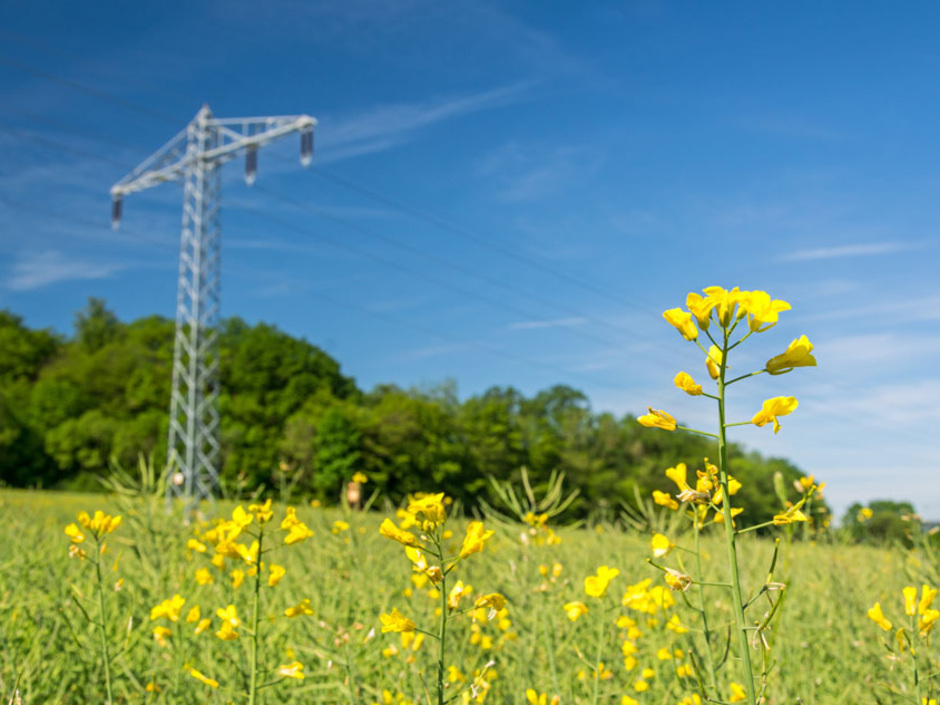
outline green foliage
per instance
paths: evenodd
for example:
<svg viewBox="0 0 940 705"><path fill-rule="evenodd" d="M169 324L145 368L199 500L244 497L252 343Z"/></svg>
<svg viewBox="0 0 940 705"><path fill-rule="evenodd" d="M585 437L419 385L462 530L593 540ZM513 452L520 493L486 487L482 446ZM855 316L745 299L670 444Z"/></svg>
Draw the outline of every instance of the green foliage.
<svg viewBox="0 0 940 705"><path fill-rule="evenodd" d="M500 500L487 478L520 485L524 466L533 490L541 497L550 491L556 471L565 473L567 488L579 491L568 510L573 518L614 519L625 504L635 509L655 490L675 492L663 470L680 462L701 469L705 457L717 458L717 447L702 437L683 432L667 433L641 428L633 417L593 412L583 392L560 384L528 397L513 387L495 387L460 401L453 381L421 390L382 385L364 394L333 358L311 344L265 324L252 325L236 317L222 322L220 331L222 479L225 486L251 492L263 487L337 502L344 482L357 470L365 472L373 489L396 501L431 484L471 509ZM0 311L0 481L15 486L94 488L98 475L108 476L111 460L130 468L141 454L165 459L174 331L174 322L154 315L124 324L97 298L76 315L75 336L66 341L49 332L29 330L14 314ZM788 489L802 473L786 460L764 458L731 445L732 473L745 484L738 498L751 523L761 523L782 509L774 491L772 475L779 470Z"/></svg>
<svg viewBox="0 0 940 705"><path fill-rule="evenodd" d="M915 525L919 525L921 519L916 515L912 503L887 500L873 500L866 507L856 502L849 507L842 523L843 529L854 540L880 543L901 544L909 548L913 546L914 541L912 531Z"/></svg>

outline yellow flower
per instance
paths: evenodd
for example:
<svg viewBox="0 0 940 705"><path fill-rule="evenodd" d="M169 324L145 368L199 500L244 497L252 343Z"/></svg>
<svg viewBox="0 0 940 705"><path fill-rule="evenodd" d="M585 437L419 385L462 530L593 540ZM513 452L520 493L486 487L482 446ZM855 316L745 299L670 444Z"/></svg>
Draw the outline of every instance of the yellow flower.
<svg viewBox="0 0 940 705"><path fill-rule="evenodd" d="M504 608L506 604L506 599L501 593L489 593L477 598L473 606L478 609L484 609L488 608L493 611L498 612Z"/></svg>
<svg viewBox="0 0 940 705"><path fill-rule="evenodd" d="M627 695L623 695L621 699L620 705L640 705L639 701Z"/></svg>
<svg viewBox="0 0 940 705"><path fill-rule="evenodd" d="M286 617L292 618L299 616L310 616L314 614L314 611L310 604L310 598L305 598L295 606L287 608L284 613Z"/></svg>
<svg viewBox="0 0 940 705"><path fill-rule="evenodd" d="M253 504L249 506L249 511L252 512L259 525L266 523L271 520L273 516L272 505L272 501L269 497L263 504Z"/></svg>
<svg viewBox="0 0 940 705"><path fill-rule="evenodd" d="M242 584L244 580L245 576L244 570L236 569L231 572L232 584L234 589L238 589Z"/></svg>
<svg viewBox="0 0 940 705"><path fill-rule="evenodd" d="M746 692L743 686L733 681L730 685L731 695L729 701L732 703L745 701L747 698Z"/></svg>
<svg viewBox="0 0 940 705"><path fill-rule="evenodd" d="M233 510L232 519L233 524L238 527L239 531L244 529L252 523L253 519L252 515L248 514L243 507L240 505Z"/></svg>
<svg viewBox="0 0 940 705"><path fill-rule="evenodd" d="M672 569L666 569L665 576L665 580L668 586L674 591L679 590L684 592L691 586L692 582L691 576Z"/></svg>
<svg viewBox="0 0 940 705"><path fill-rule="evenodd" d="M938 589L931 589L928 585L923 585L922 590L922 596L918 608L918 613L922 615L926 613L930 608L934 600L938 593Z"/></svg>
<svg viewBox="0 0 940 705"><path fill-rule="evenodd" d="M200 553L204 553L207 551L207 547L202 543L195 539L191 538L187 542L187 548L195 551Z"/></svg>
<svg viewBox="0 0 940 705"><path fill-rule="evenodd" d="M447 600L448 607L452 610L458 609L459 602L465 591L464 581L458 580L449 593Z"/></svg>
<svg viewBox="0 0 940 705"><path fill-rule="evenodd" d="M211 573L207 568L201 568L196 570L195 577L196 580L199 585L205 585L213 583L214 579Z"/></svg>
<svg viewBox="0 0 940 705"><path fill-rule="evenodd" d="M271 564L269 571L268 584L271 587L276 586L286 573L285 567L275 564Z"/></svg>
<svg viewBox="0 0 940 705"><path fill-rule="evenodd" d="M667 507L672 510L677 510L679 506L678 502L666 493L656 490L652 494L654 502L658 505Z"/></svg>
<svg viewBox="0 0 940 705"><path fill-rule="evenodd" d="M380 618L383 626L381 630L383 633L392 632L413 632L416 627L415 623L401 614L396 608L393 608L390 614L381 614Z"/></svg>
<svg viewBox="0 0 940 705"><path fill-rule="evenodd" d="M683 634L689 631L685 626L681 624L680 619L678 614L675 614L666 622L666 629L672 631L677 634Z"/></svg>
<svg viewBox="0 0 940 705"><path fill-rule="evenodd" d="M207 677L199 671L195 669L191 668L186 668L186 669L192 677L213 688L219 688L219 683L215 680Z"/></svg>
<svg viewBox="0 0 940 705"><path fill-rule="evenodd" d="M597 576L588 576L585 580L584 586L585 592L588 596L599 598L603 597L612 579L619 575L619 569L612 569L605 565L598 568Z"/></svg>
<svg viewBox="0 0 940 705"><path fill-rule="evenodd" d="M777 417L787 415L793 412L798 407L798 400L794 397L786 397L780 396L763 401L762 410L753 416L752 423L760 428L772 421L774 426L774 431L775 435L779 431L780 427Z"/></svg>
<svg viewBox="0 0 940 705"><path fill-rule="evenodd" d="M804 522L808 521L807 517L802 513L798 507L800 505L793 505L784 512L773 516L773 525L785 525L796 522Z"/></svg>
<svg viewBox="0 0 940 705"><path fill-rule="evenodd" d="M919 631L922 636L927 636L929 632L940 616L940 611L933 609L928 609L918 617L918 625Z"/></svg>
<svg viewBox="0 0 940 705"><path fill-rule="evenodd" d="M75 544L69 545L69 551L68 553L70 558L77 558L80 560L84 560L86 557L86 552Z"/></svg>
<svg viewBox="0 0 940 705"><path fill-rule="evenodd" d="M686 340L692 341L698 337L698 330L693 320L692 314L684 311L680 308L674 308L664 312L663 316L667 322L674 326Z"/></svg>
<svg viewBox="0 0 940 705"><path fill-rule="evenodd" d="M112 532L122 523L122 516L111 516L106 514L100 510L96 510L92 519L85 511L78 513L78 521L84 528L89 530L98 538L103 536Z"/></svg>
<svg viewBox="0 0 940 705"><path fill-rule="evenodd" d="M343 532L348 531L350 527L349 523L341 520L336 520L333 525L332 532L335 536Z"/></svg>
<svg viewBox="0 0 940 705"><path fill-rule="evenodd" d="M880 603L876 603L867 613L868 617L874 621L880 627L885 631L892 631L892 624L884 615Z"/></svg>
<svg viewBox="0 0 940 705"><path fill-rule="evenodd" d="M643 692L648 691L650 687L649 683L641 679L639 679L633 683L633 687L636 692Z"/></svg>
<svg viewBox="0 0 940 705"><path fill-rule="evenodd" d="M219 618L223 621L223 624L227 624L233 627L238 627L240 623L235 605L231 604L224 608L219 608L216 613Z"/></svg>
<svg viewBox="0 0 940 705"><path fill-rule="evenodd" d="M724 327L728 327L735 317L739 318L745 315L746 310L743 305L747 299L747 292L741 292L737 286L728 291L716 285L702 290L713 303L720 324ZM740 308L736 311L737 304L743 304Z"/></svg>
<svg viewBox="0 0 940 705"><path fill-rule="evenodd" d="M407 507L407 511L413 514L422 514L426 520L434 524L438 524L443 523L446 517L445 510L443 502L444 498L444 493L436 493L438 494L426 495L419 499L412 500Z"/></svg>
<svg viewBox="0 0 940 705"><path fill-rule="evenodd" d="M151 621L155 620L161 617L166 617L174 622L178 620L180 615L180 610L187 600L176 593L172 598L165 600L151 609L150 617Z"/></svg>
<svg viewBox="0 0 940 705"><path fill-rule="evenodd" d="M587 606L582 602L576 601L567 603L564 605L564 609L568 617L572 622L577 621L582 615L587 614L588 610Z"/></svg>
<svg viewBox="0 0 940 705"><path fill-rule="evenodd" d="M640 416L637 420L640 424L646 427L657 427L669 431L675 431L677 425L675 419L665 411L652 409L652 407L648 407L649 413L646 415Z"/></svg>
<svg viewBox="0 0 940 705"><path fill-rule="evenodd" d="M287 545L292 545L301 542L315 535L303 522L298 522L289 529L287 536L285 536L284 543Z"/></svg>
<svg viewBox="0 0 940 705"><path fill-rule="evenodd" d="M790 371L796 367L816 366L817 362L812 354L813 346L805 335L792 341L785 352L770 359L766 364L765 368L769 374L774 375L782 374Z"/></svg>
<svg viewBox="0 0 940 705"><path fill-rule="evenodd" d="M720 375L720 370L724 357L722 352L716 345L712 345L709 349L705 362L707 371L712 379L717 380Z"/></svg>
<svg viewBox="0 0 940 705"><path fill-rule="evenodd" d="M154 628L153 633L154 638L161 647L166 647L169 645L166 639L170 636L172 632L169 628L162 626L158 626Z"/></svg>
<svg viewBox="0 0 940 705"><path fill-rule="evenodd" d="M752 332L763 332L774 326L778 321L779 313L791 309L790 303L780 300L773 300L765 291L751 291L748 296L746 307L749 327Z"/></svg>
<svg viewBox="0 0 940 705"><path fill-rule="evenodd" d="M199 605L194 605L188 612L185 621L188 623L194 623L199 621L201 616L201 610Z"/></svg>
<svg viewBox="0 0 940 705"><path fill-rule="evenodd" d="M665 535L657 533L653 535L651 542L651 546L654 558L660 558L668 555L675 546Z"/></svg>
<svg viewBox="0 0 940 705"><path fill-rule="evenodd" d="M668 468L665 472L666 477L673 481L681 492L690 488L687 481L687 467L685 463L678 463L676 466Z"/></svg>
<svg viewBox="0 0 940 705"><path fill-rule="evenodd" d="M482 551L487 540L494 534L494 530L488 530L484 531L483 523L479 521L471 521L468 525L466 534L460 552L460 558L465 558L470 555Z"/></svg>
<svg viewBox="0 0 940 705"><path fill-rule="evenodd" d="M194 629L194 634L198 635L205 631L211 624L211 619L207 618L202 618Z"/></svg>
<svg viewBox="0 0 940 705"><path fill-rule="evenodd" d="M709 298L705 298L695 292L687 294L686 305L690 312L695 318L699 328L704 331L707 330L710 322L710 314L715 305L715 301Z"/></svg>
<svg viewBox="0 0 940 705"><path fill-rule="evenodd" d="M305 678L305 674L303 673L304 665L297 661L295 661L290 664L280 666L277 670L277 674L287 678L292 678L302 680Z"/></svg>
<svg viewBox="0 0 940 705"><path fill-rule="evenodd" d="M238 634L234 627L228 622L224 622L216 633L218 638L225 641L232 641L238 639Z"/></svg>
<svg viewBox="0 0 940 705"><path fill-rule="evenodd" d="M412 533L399 529L390 519L385 518L380 526L379 533L385 537L397 541L406 546L420 546L417 537Z"/></svg>
<svg viewBox="0 0 940 705"><path fill-rule="evenodd" d="M72 523L65 527L65 533L70 539L73 544L78 544L85 541L85 536L81 532L77 525Z"/></svg>
<svg viewBox="0 0 940 705"><path fill-rule="evenodd" d="M363 473L359 471L353 474L351 480L358 483L363 484L368 482L368 477Z"/></svg>
<svg viewBox="0 0 940 705"><path fill-rule="evenodd" d="M703 395L703 389L701 385L696 383L692 377L687 372L681 371L674 377L674 382L675 386L692 396Z"/></svg>
<svg viewBox="0 0 940 705"><path fill-rule="evenodd" d="M917 591L916 587L909 586L904 588L902 592L905 600L905 614L908 616L914 616L917 611Z"/></svg>

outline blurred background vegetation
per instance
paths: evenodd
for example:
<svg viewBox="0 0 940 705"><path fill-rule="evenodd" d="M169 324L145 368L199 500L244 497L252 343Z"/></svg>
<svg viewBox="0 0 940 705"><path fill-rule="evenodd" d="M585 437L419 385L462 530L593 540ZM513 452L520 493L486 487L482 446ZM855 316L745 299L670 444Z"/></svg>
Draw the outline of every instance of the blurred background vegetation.
<svg viewBox="0 0 940 705"><path fill-rule="evenodd" d="M632 417L593 412L584 393L567 386L557 385L528 397L512 387L495 387L460 401L453 382L426 389L406 389L384 384L366 392L341 372L340 364L317 347L264 324L252 325L234 317L223 321L221 335L222 482L233 496L261 488L284 497L315 497L328 504L338 501L343 484L358 470L366 473L373 488L396 503L408 493L434 487L471 509L494 498L489 478L517 481L524 466L534 486L546 486L553 471L564 471L568 488L580 490L570 512L579 517L591 511L612 516L654 490L675 491L663 470L679 462L701 469L703 457L717 458L717 449L704 438L686 433L653 433L639 426ZM98 490L113 461L129 468L141 453L161 463L165 459L174 322L156 315L124 324L100 300L92 298L76 316L72 337L28 328L16 314L0 310L0 483L16 487L42 487L75 491ZM746 523L764 522L782 509L773 478L779 472L787 489L803 474L792 463L731 446L731 472L744 484L738 499L746 509ZM813 510L821 524L828 518L825 502L815 501ZM796 489L787 490L795 502L800 496Z"/></svg>

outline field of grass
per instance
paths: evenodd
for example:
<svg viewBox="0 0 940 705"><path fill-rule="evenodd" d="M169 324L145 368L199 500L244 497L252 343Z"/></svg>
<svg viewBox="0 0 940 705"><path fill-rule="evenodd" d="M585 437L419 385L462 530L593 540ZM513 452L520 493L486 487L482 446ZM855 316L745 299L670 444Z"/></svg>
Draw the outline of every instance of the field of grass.
<svg viewBox="0 0 940 705"><path fill-rule="evenodd" d="M123 515L101 561L115 703L245 703L251 660L249 637L226 641L215 636L220 624L215 611L233 603L245 622L253 607L254 579L233 588L231 558L223 573L209 563L212 547L204 555L185 546L198 529L163 511L163 501L110 496L0 490L0 703L14 702L17 689L24 705L101 703L106 701L100 634L94 623L99 607L93 562L70 558L65 526L82 510ZM451 621L445 659L452 702L527 703L527 688L567 703L622 703L624 694L640 703L678 703L692 692L690 677L677 676L696 640L697 615L683 603L684 594L668 592L678 603L665 609L641 601L622 605L627 589L652 578L651 586L664 585L663 573L648 564L650 536L608 524L556 531L561 543L545 542L545 531L484 517L485 527L496 530L482 552L463 560L454 573L478 595L497 591L506 597L507 609L490 622L466 613ZM292 546L283 546L279 526L286 508L275 504L267 562L283 565L287 572L278 585L260 590L257 663L263 685L258 703L432 703L438 665L435 639L412 633L382 633L380 617L395 608L428 631L437 630L439 601L430 582L419 588L403 546L378 534L385 512L362 513L298 506L297 515L315 535ZM896 691L909 680L904 664L887 660L883 633L865 614L876 600L894 613L902 613L901 588L920 581L915 556L896 550L795 541L782 544L774 580L786 584L782 617L769 638L774 662L767 702L812 704L914 702ZM748 534L740 542L745 590L757 590L764 582L773 541ZM603 597L586 597L583 582L602 565L620 570ZM720 581L724 545L718 534L704 538L705 572ZM151 608L178 594L187 600L178 620L151 619ZM732 620L725 590L706 587L712 615L726 615L728 634ZM184 617L195 604L213 625L198 635ZM739 676L733 648L720 677L728 688ZM278 677L277 668L297 661L304 665L305 679ZM459 551L467 522L449 519L454 551ZM284 610L307 598L314 614L288 618ZM581 600L590 611L572 622L563 606ZM211 570L215 581L199 586L194 576L199 567ZM677 566L682 559L682 536L673 539L681 546L662 562ZM220 684L214 689L190 674L187 666ZM214 507L215 516L230 517L233 505L222 503ZM156 625L170 629L163 645L153 636ZM674 615L689 632L667 627Z"/></svg>

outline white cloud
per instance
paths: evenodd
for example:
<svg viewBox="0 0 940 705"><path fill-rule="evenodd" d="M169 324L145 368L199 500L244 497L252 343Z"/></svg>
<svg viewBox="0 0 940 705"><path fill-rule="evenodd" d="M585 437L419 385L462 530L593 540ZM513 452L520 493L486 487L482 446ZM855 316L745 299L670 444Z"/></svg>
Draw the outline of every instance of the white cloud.
<svg viewBox="0 0 940 705"><path fill-rule="evenodd" d="M524 146L514 142L509 142L488 154L477 164L477 174L497 181L500 188L499 196L502 200L514 202L539 200L560 192L574 184L582 182L600 167L602 158L596 151L586 147L568 145L551 148L536 146Z"/></svg>
<svg viewBox="0 0 940 705"><path fill-rule="evenodd" d="M850 257L880 255L913 249L920 246L912 243L888 242L859 244L801 250L780 256L777 260L783 262L805 261L812 260Z"/></svg>
<svg viewBox="0 0 940 705"><path fill-rule="evenodd" d="M47 251L23 258L12 266L12 275L6 283L7 288L16 291L29 291L60 282L72 280L89 280L106 278L130 266L125 263L90 262L68 257L57 251Z"/></svg>
<svg viewBox="0 0 940 705"><path fill-rule="evenodd" d="M507 328L511 330L528 330L549 328L578 326L584 324L587 320L583 317L572 317L563 319L547 320L525 321L508 324Z"/></svg>

